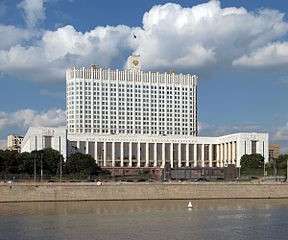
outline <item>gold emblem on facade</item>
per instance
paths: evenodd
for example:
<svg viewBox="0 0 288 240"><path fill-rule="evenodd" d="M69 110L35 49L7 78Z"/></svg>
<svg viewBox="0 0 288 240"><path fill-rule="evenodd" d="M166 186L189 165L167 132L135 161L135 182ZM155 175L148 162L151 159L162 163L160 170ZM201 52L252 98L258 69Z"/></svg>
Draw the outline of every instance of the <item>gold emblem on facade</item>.
<svg viewBox="0 0 288 240"><path fill-rule="evenodd" d="M133 63L136 67L139 63L139 61L137 60L133 60Z"/></svg>

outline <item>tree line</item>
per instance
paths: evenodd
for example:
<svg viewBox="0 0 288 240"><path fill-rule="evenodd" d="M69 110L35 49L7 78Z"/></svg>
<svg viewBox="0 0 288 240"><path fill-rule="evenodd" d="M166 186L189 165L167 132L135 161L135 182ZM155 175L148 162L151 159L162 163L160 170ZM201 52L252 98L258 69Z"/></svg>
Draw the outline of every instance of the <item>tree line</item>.
<svg viewBox="0 0 288 240"><path fill-rule="evenodd" d="M41 150L29 152L20 153L16 152L18 151L0 150L0 174L2 177L6 175L33 175L36 173L37 175L41 174L41 169L44 175L50 175L55 176L60 174L60 170L64 174L78 176L82 175L91 176L96 176L103 172L101 168L97 165L94 158L90 155L79 153L79 152L71 154L67 158L65 162L63 156L57 151L51 148Z"/></svg>
<svg viewBox="0 0 288 240"><path fill-rule="evenodd" d="M247 171L247 172L256 170L264 170L264 157L260 154L246 154L241 157L240 162L241 167L241 171ZM285 176L287 173L287 164L288 154L283 154L276 158L270 158L268 163L265 164L265 171L267 171L267 174L270 175L284 174Z"/></svg>

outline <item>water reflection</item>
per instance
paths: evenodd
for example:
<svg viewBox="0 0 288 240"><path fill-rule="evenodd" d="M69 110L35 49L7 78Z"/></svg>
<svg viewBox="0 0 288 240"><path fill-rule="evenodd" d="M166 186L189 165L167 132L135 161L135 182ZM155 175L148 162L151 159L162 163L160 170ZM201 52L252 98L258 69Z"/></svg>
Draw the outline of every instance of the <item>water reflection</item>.
<svg viewBox="0 0 288 240"><path fill-rule="evenodd" d="M0 203L0 239L98 239L187 239L254 239L258 238L265 239L285 239L288 232L286 225L288 218L288 200L193 200L193 209L187 209L188 201L162 201L111 201L89 202L59 202L55 203L49 202L27 203Z"/></svg>
<svg viewBox="0 0 288 240"><path fill-rule="evenodd" d="M85 214L90 214L92 213L99 214L122 213L120 212L130 213L141 212L170 211L189 210L187 207L188 201L181 200L170 201L155 200L151 201L98 201L76 202L44 202L22 203L0 203L0 215L41 215ZM284 208L288 208L288 200L250 200L245 199L241 200L193 200L193 207L192 211L203 211L201 210L218 211L243 211L249 209L266 209L266 210L277 207Z"/></svg>

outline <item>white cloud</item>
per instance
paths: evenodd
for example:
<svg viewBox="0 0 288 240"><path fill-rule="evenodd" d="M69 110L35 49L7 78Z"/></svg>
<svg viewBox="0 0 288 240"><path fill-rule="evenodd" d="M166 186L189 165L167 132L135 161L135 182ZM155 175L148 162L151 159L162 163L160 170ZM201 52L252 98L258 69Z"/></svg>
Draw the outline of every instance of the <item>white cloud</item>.
<svg viewBox="0 0 288 240"><path fill-rule="evenodd" d="M47 111L42 112L34 111L36 110L27 109L19 110L15 112L9 113L4 112L0 112L0 130L4 129L9 128L13 129L13 127L24 130L31 126L38 126L49 127L64 126L66 123L66 111L61 109L58 109L54 108L56 109L51 109Z"/></svg>
<svg viewBox="0 0 288 240"><path fill-rule="evenodd" d="M109 67L113 62L113 58L123 58L124 54L128 47L127 40L131 34L129 28L125 26L120 25L115 27L98 27L86 33L77 32L73 26L66 26L55 31L46 31L40 40L33 46L28 46L16 45L7 50L0 50L0 71L23 78L34 81L63 81L65 78L65 69L69 67L78 66L89 66L95 62L101 66Z"/></svg>
<svg viewBox="0 0 288 240"><path fill-rule="evenodd" d="M282 43L274 43L254 51L250 54L249 55L245 55L234 61L233 60L233 65L237 66L257 67L261 67L265 66L266 67L283 66L288 64L288 42L284 42Z"/></svg>
<svg viewBox="0 0 288 240"><path fill-rule="evenodd" d="M46 17L45 14L45 10L43 2L43 0L23 0L22 2L18 4L18 7L23 9L24 11L24 18L28 28L30 29L35 27L38 23L43 21Z"/></svg>
<svg viewBox="0 0 288 240"><path fill-rule="evenodd" d="M288 123L285 123L287 124L277 129L273 137L273 141L284 141L288 142Z"/></svg>
<svg viewBox="0 0 288 240"><path fill-rule="evenodd" d="M288 121L286 124L280 127L274 127L274 128L271 134L271 140L269 140L273 143L277 143L280 144L281 148L281 153L283 154L287 154L288 152Z"/></svg>
<svg viewBox="0 0 288 240"><path fill-rule="evenodd" d="M195 69L200 67L211 68L219 68L231 67L233 61L250 52L282 37L288 33L288 24L284 20L284 15L276 10L262 10L255 13L249 12L243 8L221 8L220 1L211 1L207 3L200 4L191 8L182 8L180 5L169 3L162 6L155 6L143 16L143 30L138 29L137 36L138 45L136 51L142 55L143 59L142 65L148 69L155 69L171 67L176 69L185 70Z"/></svg>
<svg viewBox="0 0 288 240"><path fill-rule="evenodd" d="M115 26L98 27L84 33L78 31L72 26L63 26L54 31L42 29L31 30L32 27L37 27L37 23L45 20L45 9L42 0L26 0L18 5L24 10L27 29L19 29L13 26L0 26L0 32L9 33L9 39L1 39L0 48L0 70L2 74L9 74L23 79L35 81L65 81L65 75L64 68L78 66L89 66L94 63L102 67L120 68L124 66L128 54L133 51L142 55L142 66L144 70L151 70L166 71L172 68L179 72L200 73L217 71L234 66L251 66L265 67L272 62L271 58L275 59L274 64L280 64L287 63L287 42L279 43L283 37L287 36L288 30L288 24L284 19L284 14L276 10L264 9L254 12L249 12L244 8L222 8L220 2L215 0L188 8L184 8L177 4L170 3L155 6L143 15L143 26L135 28L121 25ZM133 32L137 35L137 39L133 39Z"/></svg>
<svg viewBox="0 0 288 240"><path fill-rule="evenodd" d="M8 25L9 26L1 25L0 23L0 36L5 36L5 41L3 37L2 38L0 42L0 50L9 50L9 48L30 39L33 35L32 33L25 29L18 28L14 26Z"/></svg>
<svg viewBox="0 0 288 240"><path fill-rule="evenodd" d="M46 89L41 89L40 91L40 95L45 96L47 96L55 98L65 98L65 93L60 91L59 92L55 91L51 91Z"/></svg>

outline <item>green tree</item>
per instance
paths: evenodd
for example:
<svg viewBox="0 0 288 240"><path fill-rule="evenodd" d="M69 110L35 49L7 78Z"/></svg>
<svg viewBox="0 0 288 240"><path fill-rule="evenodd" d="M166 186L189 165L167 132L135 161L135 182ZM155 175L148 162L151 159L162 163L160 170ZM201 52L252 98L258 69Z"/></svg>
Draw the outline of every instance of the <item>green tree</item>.
<svg viewBox="0 0 288 240"><path fill-rule="evenodd" d="M49 174L55 175L59 173L60 166L60 162L61 160L63 165L63 158L59 151L55 150L51 148L47 148L40 151L38 151L38 160L41 164L41 160L42 158L43 170L43 171Z"/></svg>
<svg viewBox="0 0 288 240"><path fill-rule="evenodd" d="M2 150L0 150L0 173L3 172L4 168L4 151Z"/></svg>
<svg viewBox="0 0 288 240"><path fill-rule="evenodd" d="M19 173L19 170L18 165L19 167L18 157L16 157L20 154L16 151L12 151L6 150L1 152L1 164L0 169L1 167L1 172L4 174L15 174Z"/></svg>
<svg viewBox="0 0 288 240"><path fill-rule="evenodd" d="M69 156L65 164L66 173L70 174L83 175L98 175L101 170L101 168L96 164L95 160L91 155L79 153L74 153Z"/></svg>
<svg viewBox="0 0 288 240"><path fill-rule="evenodd" d="M260 154L249 154L251 155L246 154L242 156L240 160L241 170L252 170L263 169L264 163L264 157Z"/></svg>
<svg viewBox="0 0 288 240"><path fill-rule="evenodd" d="M34 172L34 160L36 157L36 153L32 154L33 153L23 152L25 153L20 153L18 156L19 168L19 172L22 173L32 175Z"/></svg>
<svg viewBox="0 0 288 240"><path fill-rule="evenodd" d="M287 164L288 154L281 154L276 160L275 158L276 162L276 165L277 169L285 169L287 168Z"/></svg>

